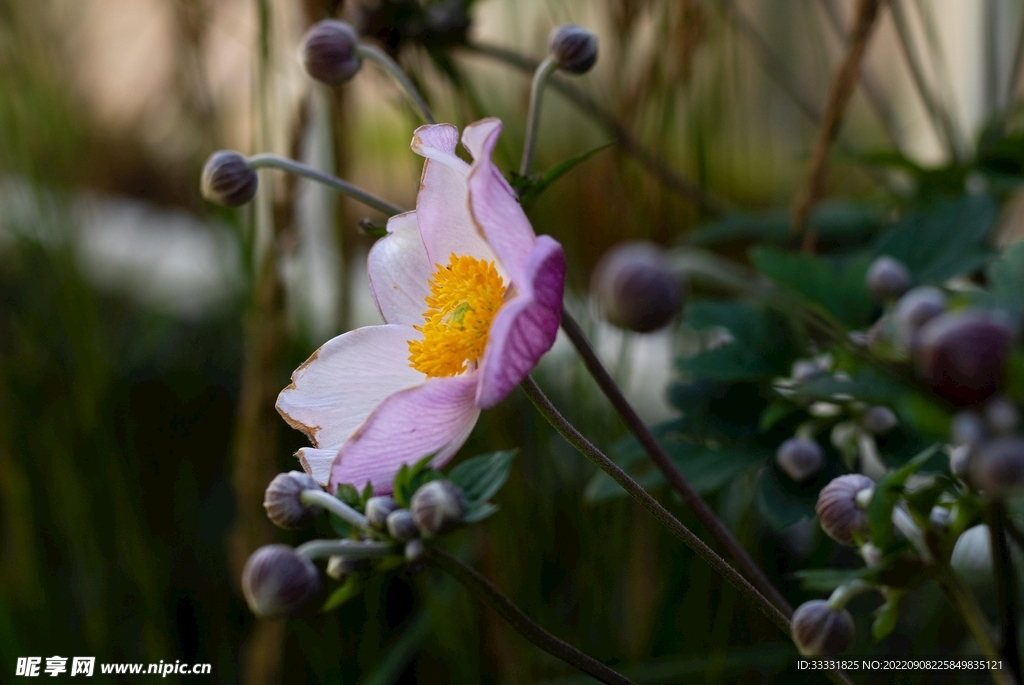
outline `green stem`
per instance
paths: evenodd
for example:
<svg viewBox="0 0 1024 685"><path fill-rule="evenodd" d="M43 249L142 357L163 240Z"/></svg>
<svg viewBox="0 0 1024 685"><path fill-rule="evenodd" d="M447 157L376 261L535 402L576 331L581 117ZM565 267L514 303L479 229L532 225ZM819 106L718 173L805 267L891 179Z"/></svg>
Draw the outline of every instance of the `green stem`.
<svg viewBox="0 0 1024 685"><path fill-rule="evenodd" d="M519 172L520 176L528 176L531 168L536 147L543 94L545 88L550 77L558 68L558 61L549 56L536 69L533 77L522 158Z"/></svg>
<svg viewBox="0 0 1024 685"><path fill-rule="evenodd" d="M549 633L531 619L482 575L444 550L436 546L429 549L426 558L428 562L451 575L466 588L498 613L516 631L539 648L609 685L635 685L633 682L600 662Z"/></svg>
<svg viewBox="0 0 1024 685"><path fill-rule="evenodd" d="M386 71L401 87L415 104L425 121L429 124L437 123L428 105L412 82L401 68L387 53L372 45L360 42L355 50L360 57L373 61Z"/></svg>
<svg viewBox="0 0 1024 685"><path fill-rule="evenodd" d="M321 490L310 490L301 491L300 501L307 506L319 506L336 515L350 524L362 529L367 529L368 525L366 517L328 493Z"/></svg>
<svg viewBox="0 0 1024 685"><path fill-rule="evenodd" d="M249 166L254 169L263 168L272 168L284 171L322 183L356 200L389 216L403 213L404 210L359 188L351 183L291 159L268 153L253 156L247 159Z"/></svg>
<svg viewBox="0 0 1024 685"><path fill-rule="evenodd" d="M340 540L313 540L303 544L296 549L296 553L305 556L310 559L326 558L334 556L341 556L352 559L375 558L394 556L400 556L404 553L401 548L391 543L367 541L363 542L353 540L344 539Z"/></svg>
<svg viewBox="0 0 1024 685"><path fill-rule="evenodd" d="M996 645L987 619L973 594L956 573L946 566L938 571L937 581L963 619L967 627L987 660L1002 663L1003 657ZM1016 681L1010 673L1002 669L990 668L993 679L998 685L1015 685Z"/></svg>

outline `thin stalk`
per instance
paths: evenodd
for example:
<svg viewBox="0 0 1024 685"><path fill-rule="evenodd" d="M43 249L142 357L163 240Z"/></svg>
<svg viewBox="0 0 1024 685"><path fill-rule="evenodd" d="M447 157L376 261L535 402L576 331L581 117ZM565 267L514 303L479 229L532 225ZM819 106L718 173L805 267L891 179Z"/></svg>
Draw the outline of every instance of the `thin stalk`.
<svg viewBox="0 0 1024 685"><path fill-rule="evenodd" d="M877 18L881 0L858 0L853 28L850 37L848 50L831 86L826 103L822 123L802 185L793 203L792 218L792 229L794 234L804 233L803 252L814 253L816 245L816 230L813 226L805 228L807 218L812 208L824 192L827 175L828 150L837 135L858 78L861 62Z"/></svg>
<svg viewBox="0 0 1024 685"><path fill-rule="evenodd" d="M638 415L593 349L580 326L567 310L563 308L561 327L574 346L589 372L628 428L663 474L669 484L712 536L719 547L754 587L788 618L792 616L793 609L709 506L678 469L648 427Z"/></svg>
<svg viewBox="0 0 1024 685"><path fill-rule="evenodd" d="M444 571L461 583L466 589L493 609L517 632L539 648L561 660L610 685L635 685L632 681L553 635L534 622L507 597L481 574L439 547L435 546L429 549L425 557L427 562Z"/></svg>
<svg viewBox="0 0 1024 685"><path fill-rule="evenodd" d="M537 68L533 77L522 158L519 172L520 176L526 176L530 173L537 142L543 93L550 77L559 68L556 58L548 56Z"/></svg>
<svg viewBox="0 0 1024 685"><path fill-rule="evenodd" d="M1003 662L1003 657L996 645L987 619L972 592L952 569L947 566L941 568L937 579L938 583L962 618L987 660L991 662ZM1007 670L990 668L993 679L998 685L1016 685L1016 680Z"/></svg>
<svg viewBox="0 0 1024 685"><path fill-rule="evenodd" d="M300 495L300 501L307 506L319 506L336 515L350 524L365 530L368 526L366 517L333 496L324 491L311 489L302 491Z"/></svg>
<svg viewBox="0 0 1024 685"><path fill-rule="evenodd" d="M1022 63L1024 63L1024 13L1022 13L1021 22L1019 27L1012 59L1013 59L1004 94L1004 100L1002 107L1004 114L1004 118L1011 110L1015 101L1019 87L1020 76L1022 69Z"/></svg>
<svg viewBox="0 0 1024 685"><path fill-rule="evenodd" d="M1006 520L1007 514L1004 505L998 502L993 502L987 513L991 541L992 559L995 574L1001 633L1001 650L1009 668L1019 681L1021 677L1021 667L1018 643L1018 631L1017 618L1018 614L1017 587L1010 550L1008 545Z"/></svg>
<svg viewBox="0 0 1024 685"><path fill-rule="evenodd" d="M272 168L284 171L322 183L360 202L389 216L402 213L404 210L382 199L375 196L344 180L301 163L295 160L268 153L251 156L247 160L252 169L265 168Z"/></svg>
<svg viewBox="0 0 1024 685"><path fill-rule="evenodd" d="M550 87L559 92L599 125L609 135L614 138L621 149L628 155L636 159L667 188L690 201L702 211L710 215L720 215L724 211L722 202L694 182L671 170L663 160L639 141L627 128L583 90L556 74L550 80ZM502 47L481 43L470 42L463 47L473 53L500 61L524 72L534 73L539 65L539 61Z"/></svg>
<svg viewBox="0 0 1024 685"><path fill-rule="evenodd" d="M403 556L402 548L390 543L369 541L361 542L347 539L337 540L312 540L301 545L294 551L310 559L328 558L334 556L341 556L352 559L377 558L392 556Z"/></svg>
<svg viewBox="0 0 1024 685"><path fill-rule="evenodd" d="M415 104L425 121L430 124L435 124L436 121L427 103L414 85L398 64L386 53L375 46L360 42L356 48L356 53L363 58L371 60L386 71L401 87Z"/></svg>

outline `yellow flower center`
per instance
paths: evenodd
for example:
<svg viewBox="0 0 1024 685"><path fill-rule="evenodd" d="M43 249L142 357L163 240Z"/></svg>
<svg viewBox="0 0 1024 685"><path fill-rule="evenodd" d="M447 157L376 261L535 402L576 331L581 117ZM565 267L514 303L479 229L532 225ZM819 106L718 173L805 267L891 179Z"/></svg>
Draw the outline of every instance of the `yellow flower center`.
<svg viewBox="0 0 1024 685"><path fill-rule="evenodd" d="M410 365L430 377L450 377L466 371L468 365L476 362L482 357L486 347L491 323L503 303L506 288L493 262L486 262L470 256L456 256L453 252L447 266L436 265L437 269L429 282L431 294L425 298L424 324L415 328L423 333L423 340L409 340Z"/></svg>

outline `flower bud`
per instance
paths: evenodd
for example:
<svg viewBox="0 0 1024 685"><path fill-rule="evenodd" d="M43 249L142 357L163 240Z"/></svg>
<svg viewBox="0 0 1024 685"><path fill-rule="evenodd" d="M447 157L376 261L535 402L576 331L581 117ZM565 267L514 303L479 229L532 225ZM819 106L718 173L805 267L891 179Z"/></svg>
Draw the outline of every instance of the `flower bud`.
<svg viewBox="0 0 1024 685"><path fill-rule="evenodd" d="M931 319L945 312L948 300L942 290L933 286L919 286L907 292L896 304L892 315L894 320L896 342L904 348L909 350L913 348L918 330Z"/></svg>
<svg viewBox="0 0 1024 685"><path fill-rule="evenodd" d="M336 555L329 558L325 573L332 578L341 581L351 574L363 571L367 569L371 566L371 560L366 558L355 558Z"/></svg>
<svg viewBox="0 0 1024 685"><path fill-rule="evenodd" d="M399 509L390 513L386 518L386 525L389 535L396 540L404 542L414 539L419 536L419 530L411 512L405 509Z"/></svg>
<svg viewBox="0 0 1024 685"><path fill-rule="evenodd" d="M962 533L956 542L950 557L950 564L956 572L970 582L974 583L983 582L991 576L992 567L991 540L990 532L987 525L981 524L968 529Z"/></svg>
<svg viewBox="0 0 1024 685"><path fill-rule="evenodd" d="M385 526L388 515L400 508L399 505L392 497L384 496L370 497L366 502L365 513L368 523L375 528L381 529Z"/></svg>
<svg viewBox="0 0 1024 685"><path fill-rule="evenodd" d="M982 311L965 311L943 314L931 320L920 329L912 352L918 374L941 397L957 405L973 404L990 396L1000 387L1003 368L1011 347L1012 332L1004 322Z"/></svg>
<svg viewBox="0 0 1024 685"><path fill-rule="evenodd" d="M911 284L911 275L907 267L901 262L887 255L881 255L869 267L866 277L866 285L873 298L880 301L902 296L909 288Z"/></svg>
<svg viewBox="0 0 1024 685"><path fill-rule="evenodd" d="M957 445L978 446L987 438L987 431L984 421L975 411L961 411L956 414L951 421L950 432L952 441Z"/></svg>
<svg viewBox="0 0 1024 685"><path fill-rule="evenodd" d="M404 551L407 562L414 563L423 558L426 550L425 546L422 540L418 539L414 539L406 543Z"/></svg>
<svg viewBox="0 0 1024 685"><path fill-rule="evenodd" d="M460 488L449 481L435 480L425 484L416 491L411 500L410 507L416 525L425 537L433 537L449 531L461 523L466 509L464 496Z"/></svg>
<svg viewBox="0 0 1024 685"><path fill-rule="evenodd" d="M292 471L280 474L273 479L265 491L264 505L268 518L277 526L286 529L297 529L309 526L322 511L319 506L307 506L301 500L301 493L306 490L320 490L320 487L312 477L303 472Z"/></svg>
<svg viewBox="0 0 1024 685"><path fill-rule="evenodd" d="M567 24L558 27L552 31L549 40L549 53L557 62L560 69L575 74L582 74L588 72L596 63L598 55L598 40L595 33L576 25Z"/></svg>
<svg viewBox="0 0 1024 685"><path fill-rule="evenodd" d="M860 492L873 490L874 484L871 479L861 474L847 474L834 479L820 491L816 507L816 511L821 527L828 535L841 544L856 545L855 536L862 536L868 532L868 520L865 510L858 504L857 497Z"/></svg>
<svg viewBox="0 0 1024 685"><path fill-rule="evenodd" d="M845 609L838 611L831 608L826 600L811 600L799 606L793 614L791 626L792 636L799 652L805 656L835 656L847 650L853 641L855 630L853 619L849 612Z"/></svg>
<svg viewBox="0 0 1024 685"><path fill-rule="evenodd" d="M318 22L305 34L301 49L301 60L306 72L311 78L329 85L337 85L352 79L361 67L361 58L356 49L359 43L359 36L353 27L347 23L337 20L329 19Z"/></svg>
<svg viewBox="0 0 1024 685"><path fill-rule="evenodd" d="M294 549L286 545L272 544L260 548L249 557L242 574L242 589L249 607L258 617L270 619L281 618L296 614L320 591L320 578L316 567L308 558L296 553Z"/></svg>
<svg viewBox="0 0 1024 685"><path fill-rule="evenodd" d="M776 463L791 479L797 482L805 481L818 473L824 463L824 454L821 448L815 441L801 437L794 437L783 442L779 447L776 454Z"/></svg>
<svg viewBox="0 0 1024 685"><path fill-rule="evenodd" d="M666 325L682 309L683 297L681 280L672 270L661 249L652 243L641 241L632 241L617 244L603 256L595 268L590 285L598 305L607 321L618 327L641 333L654 331Z"/></svg>
<svg viewBox="0 0 1024 685"><path fill-rule="evenodd" d="M222 150L211 155L204 165L201 176L201 194L207 200L224 206L235 207L243 205L251 201L257 192L259 182L257 172L250 167L245 157L236 151Z"/></svg>
<svg viewBox="0 0 1024 685"><path fill-rule="evenodd" d="M1019 493L1024 486L1024 439L1015 436L994 439L982 444L970 459L968 467L971 484L981 492L989 497L1002 498Z"/></svg>
<svg viewBox="0 0 1024 685"><path fill-rule="evenodd" d="M1015 431L1020 419L1020 412L1016 405L1006 397L999 396L989 400L984 409L985 418L989 428L997 435L1009 434Z"/></svg>
<svg viewBox="0 0 1024 685"><path fill-rule="evenodd" d="M894 412L887 407L883 406L872 406L862 415L862 423L865 429L871 433L880 436L887 433L897 426L899 422Z"/></svg>

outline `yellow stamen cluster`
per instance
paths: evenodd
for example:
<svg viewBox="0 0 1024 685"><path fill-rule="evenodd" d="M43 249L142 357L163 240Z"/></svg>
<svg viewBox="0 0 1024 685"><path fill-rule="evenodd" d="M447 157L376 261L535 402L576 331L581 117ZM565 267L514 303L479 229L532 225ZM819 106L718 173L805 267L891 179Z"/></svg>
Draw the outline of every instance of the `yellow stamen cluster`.
<svg viewBox="0 0 1024 685"><path fill-rule="evenodd" d="M424 325L415 327L423 333L423 339L409 341L410 365L430 377L450 377L466 371L468 364L476 362L483 356L488 340L490 326L497 312L503 304L506 288L493 262L486 262L470 256L456 256L453 252L447 266L438 265L430 281L430 295L425 298Z"/></svg>

